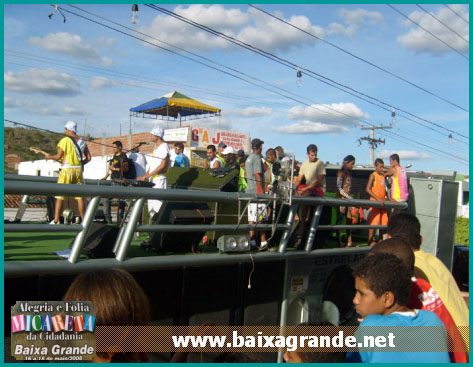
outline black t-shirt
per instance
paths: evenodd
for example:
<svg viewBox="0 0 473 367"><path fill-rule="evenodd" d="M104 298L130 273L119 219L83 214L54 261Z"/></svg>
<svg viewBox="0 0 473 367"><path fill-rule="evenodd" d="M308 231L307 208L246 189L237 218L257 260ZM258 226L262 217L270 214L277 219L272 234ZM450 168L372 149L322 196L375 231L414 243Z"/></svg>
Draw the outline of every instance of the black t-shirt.
<svg viewBox="0 0 473 367"><path fill-rule="evenodd" d="M121 170L117 171L112 171L111 174L111 178L114 179L122 179L123 177L123 172L128 170L128 164L126 154L123 152L118 153L120 154L115 154L112 159L111 162L111 166L115 168L119 168Z"/></svg>

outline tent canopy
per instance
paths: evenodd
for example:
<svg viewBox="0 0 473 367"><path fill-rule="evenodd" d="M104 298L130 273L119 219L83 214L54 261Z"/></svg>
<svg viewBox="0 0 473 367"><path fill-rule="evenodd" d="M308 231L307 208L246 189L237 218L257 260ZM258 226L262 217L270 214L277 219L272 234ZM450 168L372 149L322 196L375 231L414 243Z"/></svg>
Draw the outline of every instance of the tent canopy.
<svg viewBox="0 0 473 367"><path fill-rule="evenodd" d="M130 113L137 115L141 114L145 115L163 116L172 117L176 119L179 117L186 117L202 115L206 115L215 116L220 114L221 110L217 108L207 105L176 91L174 91L161 97L142 104L136 107L130 108Z"/></svg>

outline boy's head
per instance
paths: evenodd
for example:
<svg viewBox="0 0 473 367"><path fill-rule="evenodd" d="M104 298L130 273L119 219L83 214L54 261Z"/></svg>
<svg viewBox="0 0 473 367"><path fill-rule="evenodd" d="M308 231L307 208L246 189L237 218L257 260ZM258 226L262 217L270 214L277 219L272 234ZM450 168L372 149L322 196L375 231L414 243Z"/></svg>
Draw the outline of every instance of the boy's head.
<svg viewBox="0 0 473 367"><path fill-rule="evenodd" d="M375 171L380 174L383 174L384 170L384 161L382 160L383 159L377 158L374 163L375 163Z"/></svg>
<svg viewBox="0 0 473 367"><path fill-rule="evenodd" d="M206 147L207 151L207 156L209 160L213 160L216 156L216 147L213 145L209 145Z"/></svg>
<svg viewBox="0 0 473 367"><path fill-rule="evenodd" d="M409 271L409 275L412 276L414 271L415 257L414 253L410 246L405 243L402 239L398 238L391 238L378 243L373 246L369 253L371 255L379 253L388 253L394 255L402 261Z"/></svg>
<svg viewBox="0 0 473 367"><path fill-rule="evenodd" d="M422 242L422 237L420 233L421 228L420 223L416 216L412 214L405 212L400 212L390 218L388 223L387 230L387 234L392 238L399 238L412 248L413 252L419 250Z"/></svg>
<svg viewBox="0 0 473 367"><path fill-rule="evenodd" d="M393 312L399 306L406 306L411 290L411 277L408 270L402 261L392 254L381 253L363 258L354 271L356 293L353 302L357 312L363 319L372 314L388 315Z"/></svg>
<svg viewBox="0 0 473 367"><path fill-rule="evenodd" d="M343 363L345 359L346 352L334 352L330 351L324 352L303 352L297 349L293 351L287 350L284 354L284 361L287 363ZM334 327L334 325L328 322L321 322L317 323L302 323L297 326L323 326ZM316 332L311 332L312 336L320 337L330 334L322 329L316 329Z"/></svg>
<svg viewBox="0 0 473 367"><path fill-rule="evenodd" d="M352 155L347 155L343 160L343 165L345 168L350 170L353 169L353 168L355 164L355 157Z"/></svg>
<svg viewBox="0 0 473 367"><path fill-rule="evenodd" d="M400 158L398 154L395 153L393 154L389 157L390 161L390 163L392 166L395 165L399 165L400 163Z"/></svg>
<svg viewBox="0 0 473 367"><path fill-rule="evenodd" d="M179 143L175 143L174 146L175 151L176 155L178 155L183 154L184 148L184 146L182 142L177 142Z"/></svg>
<svg viewBox="0 0 473 367"><path fill-rule="evenodd" d="M277 154L275 149L271 148L266 151L266 160L271 163L275 163L277 160Z"/></svg>
<svg viewBox="0 0 473 367"><path fill-rule="evenodd" d="M310 162L315 162L317 159L318 149L316 145L315 144L311 144L307 146L307 155L309 159Z"/></svg>

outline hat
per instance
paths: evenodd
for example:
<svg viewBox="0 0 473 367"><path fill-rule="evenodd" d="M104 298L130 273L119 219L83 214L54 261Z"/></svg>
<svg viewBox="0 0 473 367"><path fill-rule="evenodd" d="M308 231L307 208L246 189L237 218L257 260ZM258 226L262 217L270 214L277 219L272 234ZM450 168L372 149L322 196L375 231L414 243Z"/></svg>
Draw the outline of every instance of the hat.
<svg viewBox="0 0 473 367"><path fill-rule="evenodd" d="M239 149L237 153L239 155L244 155L245 153L243 149Z"/></svg>
<svg viewBox="0 0 473 367"><path fill-rule="evenodd" d="M221 142L218 144L218 147L221 147L226 148L227 146L225 143Z"/></svg>
<svg viewBox="0 0 473 367"><path fill-rule="evenodd" d="M69 130L75 133L77 133L77 126L76 122L72 121L67 121L67 122L64 127L65 127L65 129Z"/></svg>
<svg viewBox="0 0 473 367"><path fill-rule="evenodd" d="M222 152L221 154L224 155L230 154L234 154L234 150L233 147L229 146L227 146Z"/></svg>
<svg viewBox="0 0 473 367"><path fill-rule="evenodd" d="M164 130L160 127L157 126L153 128L150 132L152 135L160 137L162 139L164 134Z"/></svg>
<svg viewBox="0 0 473 367"><path fill-rule="evenodd" d="M258 147L262 145L263 143L264 145L264 141L261 140L257 138L256 138L252 140L251 143L252 148Z"/></svg>

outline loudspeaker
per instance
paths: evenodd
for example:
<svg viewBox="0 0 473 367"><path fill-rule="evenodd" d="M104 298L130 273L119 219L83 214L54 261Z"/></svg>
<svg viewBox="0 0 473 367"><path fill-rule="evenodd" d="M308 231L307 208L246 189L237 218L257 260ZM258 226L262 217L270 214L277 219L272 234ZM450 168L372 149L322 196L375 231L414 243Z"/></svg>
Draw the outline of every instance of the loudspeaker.
<svg viewBox="0 0 473 367"><path fill-rule="evenodd" d="M113 248L114 244L119 232L119 228L115 226L110 226L105 224L99 223L92 223L87 237L86 242L81 252L89 258L107 258L114 257ZM70 245L71 249L74 241L73 240Z"/></svg>
<svg viewBox="0 0 473 367"><path fill-rule="evenodd" d="M153 221L153 224L173 224L177 225L196 224L210 224L214 218L213 214L206 202L165 202L159 213ZM154 232L151 236L151 243L154 249L159 252L188 252L193 251L203 238L205 231L197 232Z"/></svg>
<svg viewBox="0 0 473 367"><path fill-rule="evenodd" d="M413 189L412 195L409 196L408 211L416 215L421 225L421 234L423 238L421 249L426 252L430 253L439 258L451 272L452 267L453 253L453 248L455 236L455 226L459 185L458 182L438 180L434 179L410 178L410 184Z"/></svg>

